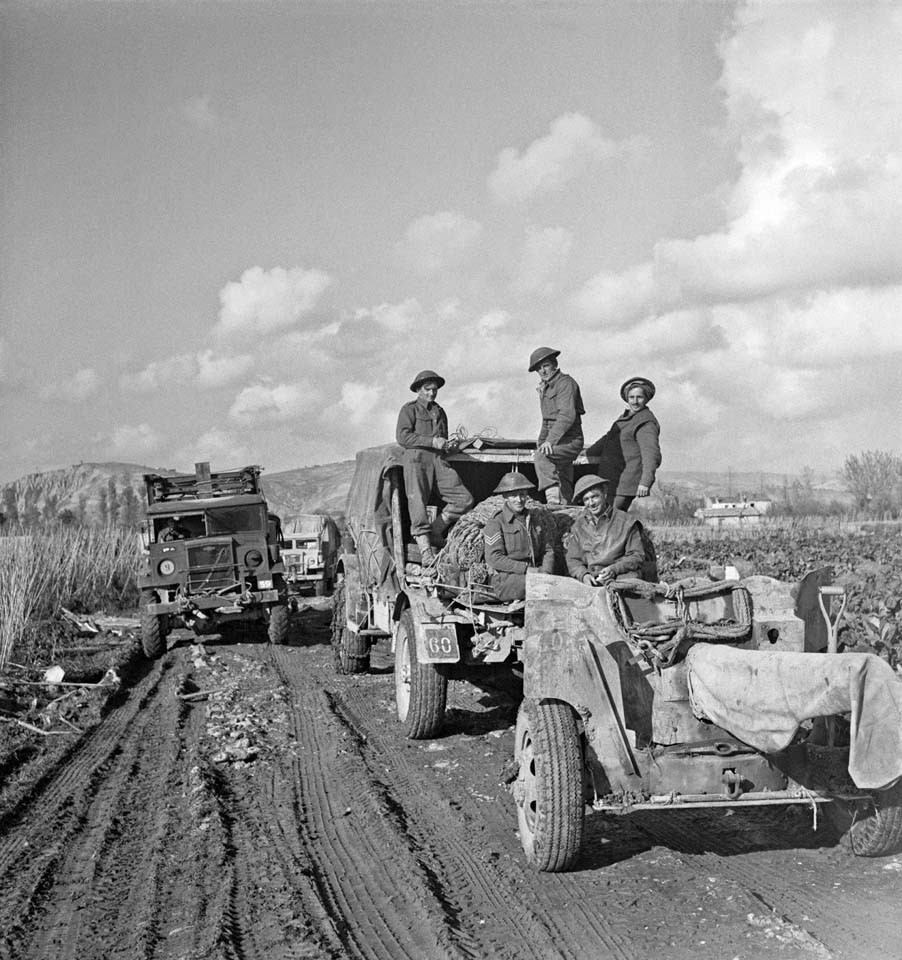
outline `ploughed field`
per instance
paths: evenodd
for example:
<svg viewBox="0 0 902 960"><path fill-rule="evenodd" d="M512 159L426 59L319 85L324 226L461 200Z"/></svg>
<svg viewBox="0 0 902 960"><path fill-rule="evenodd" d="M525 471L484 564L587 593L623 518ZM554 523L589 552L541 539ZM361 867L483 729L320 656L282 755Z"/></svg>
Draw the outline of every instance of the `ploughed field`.
<svg viewBox="0 0 902 960"><path fill-rule="evenodd" d="M537 874L527 865L517 838L514 802L503 783L513 747L517 692L451 683L447 729L437 741L408 742L395 718L391 652L385 642L374 648L370 674L338 677L333 671L328 603L320 602L295 614L288 646L212 636L201 647L188 632L176 631L160 661L137 661L125 686L67 736L34 737L29 749L7 754L0 797L0 958L14 960L121 958L276 960L280 958L590 958L701 960L789 958L888 960L901 956L902 854L874 860L852 857L812 810L790 807L592 815L584 857L571 874ZM659 544L664 578L675 580L694 563L745 561L754 544L736 541L718 556L722 540ZM813 544L795 544L772 562L807 565ZM893 576L871 540L868 577ZM865 611L861 577L855 616L883 616ZM758 564L772 556L763 537Z"/></svg>

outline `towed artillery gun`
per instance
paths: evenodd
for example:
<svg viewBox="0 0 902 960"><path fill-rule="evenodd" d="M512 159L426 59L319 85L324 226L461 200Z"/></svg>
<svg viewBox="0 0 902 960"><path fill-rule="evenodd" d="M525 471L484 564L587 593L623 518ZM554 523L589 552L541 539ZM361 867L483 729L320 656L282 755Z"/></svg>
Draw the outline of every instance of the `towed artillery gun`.
<svg viewBox="0 0 902 960"><path fill-rule="evenodd" d="M145 546L144 565L139 577L142 648L146 656L157 659L166 651L166 637L176 624L191 628L198 636L218 632L232 623L253 623L265 628L271 643L286 643L289 629L289 612L283 564L280 553L281 533L279 517L269 512L260 481L261 468L257 465L212 473L207 462L196 463L195 474L144 475L147 505L142 531Z"/></svg>
<svg viewBox="0 0 902 960"><path fill-rule="evenodd" d="M573 580L542 575L528 578L523 652L524 694L517 721L511 789L516 803L521 842L528 860L540 871L565 871L577 864L583 842L586 811L674 810L692 808L803 804L824 811L858 855L878 856L895 850L902 840L902 685L889 665L874 655L835 652L838 616L829 606L841 589L829 585L833 572L823 568L793 586L761 575L737 581L685 581L674 586L617 580L607 589L593 589Z"/></svg>

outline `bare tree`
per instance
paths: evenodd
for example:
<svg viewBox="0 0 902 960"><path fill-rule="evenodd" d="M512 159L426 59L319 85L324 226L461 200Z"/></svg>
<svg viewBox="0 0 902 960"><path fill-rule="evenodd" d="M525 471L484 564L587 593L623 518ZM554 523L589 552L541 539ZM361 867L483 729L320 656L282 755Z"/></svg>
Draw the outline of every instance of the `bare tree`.
<svg viewBox="0 0 902 960"><path fill-rule="evenodd" d="M902 485L902 458L891 452L885 451L864 451L859 454L849 456L844 463L843 475L849 490L853 495L859 508L878 513L898 510L900 503L900 485Z"/></svg>

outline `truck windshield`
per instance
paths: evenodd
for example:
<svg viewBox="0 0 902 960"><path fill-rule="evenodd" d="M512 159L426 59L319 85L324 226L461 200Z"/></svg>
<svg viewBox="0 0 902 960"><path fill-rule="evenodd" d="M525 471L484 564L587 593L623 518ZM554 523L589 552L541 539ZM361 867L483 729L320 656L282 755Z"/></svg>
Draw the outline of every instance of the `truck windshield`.
<svg viewBox="0 0 902 960"><path fill-rule="evenodd" d="M232 534L242 532L266 532L266 519L263 513L262 506L251 505L236 507L224 507L207 511L207 527L208 535Z"/></svg>

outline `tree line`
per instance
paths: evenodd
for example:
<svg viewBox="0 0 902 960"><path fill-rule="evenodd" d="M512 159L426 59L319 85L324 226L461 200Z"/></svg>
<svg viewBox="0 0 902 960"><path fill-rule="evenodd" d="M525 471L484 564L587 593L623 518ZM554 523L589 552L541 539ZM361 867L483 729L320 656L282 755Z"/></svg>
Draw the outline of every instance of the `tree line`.
<svg viewBox="0 0 902 960"><path fill-rule="evenodd" d="M143 506L130 483L125 479L120 486L112 476L100 490L94 503L86 494L80 494L74 503L63 501L59 494L33 487L19 494L15 484L4 485L0 491L0 525L14 525L25 528L34 528L59 524L65 525L114 524L135 526L143 515Z"/></svg>

